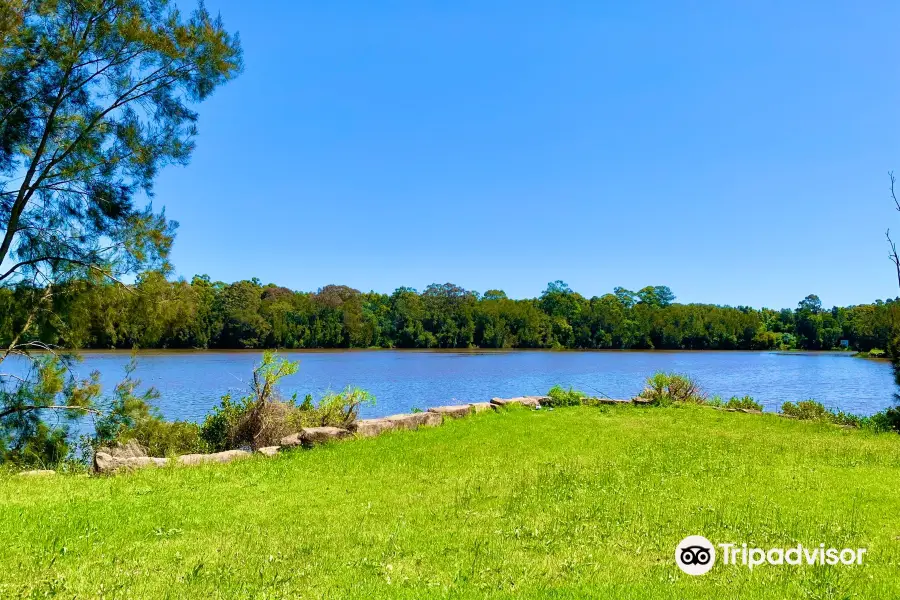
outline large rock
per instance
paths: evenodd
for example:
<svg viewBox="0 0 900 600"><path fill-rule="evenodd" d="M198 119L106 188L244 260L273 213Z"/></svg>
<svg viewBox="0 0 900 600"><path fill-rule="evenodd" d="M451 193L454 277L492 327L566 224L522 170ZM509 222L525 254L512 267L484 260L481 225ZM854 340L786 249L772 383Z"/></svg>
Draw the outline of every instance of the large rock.
<svg viewBox="0 0 900 600"><path fill-rule="evenodd" d="M285 437L281 438L280 443L281 448L289 448L298 446L302 445L301 433L296 433Z"/></svg>
<svg viewBox="0 0 900 600"><path fill-rule="evenodd" d="M651 400L640 397L636 397L631 400L632 405L633 404L638 405L648 405L653 404Z"/></svg>
<svg viewBox="0 0 900 600"><path fill-rule="evenodd" d="M123 444L118 443L111 447L99 447L96 452L107 454L115 458L131 458L148 457L147 450L136 440L132 439Z"/></svg>
<svg viewBox="0 0 900 600"><path fill-rule="evenodd" d="M490 410L496 410L497 405L493 404L490 402L481 402L477 403L473 403L469 404L469 405L474 413L478 413L483 412Z"/></svg>
<svg viewBox="0 0 900 600"><path fill-rule="evenodd" d="M604 405L619 405L628 404L632 401L624 399L601 398L597 398L593 400L595 400L597 404Z"/></svg>
<svg viewBox="0 0 900 600"><path fill-rule="evenodd" d="M210 463L226 463L238 459L251 456L250 452L242 450L229 450L221 452L208 454L194 454L182 455L177 458L178 463L184 465L196 465Z"/></svg>
<svg viewBox="0 0 900 600"><path fill-rule="evenodd" d="M352 429L355 434L360 437L373 437L385 432L396 428L396 423L385 419L367 419L357 421L353 424Z"/></svg>
<svg viewBox="0 0 900 600"><path fill-rule="evenodd" d="M303 428L300 432L300 439L303 446L309 447L320 444L345 438L352 434L346 429L335 427L326 426L320 427Z"/></svg>
<svg viewBox="0 0 900 600"><path fill-rule="evenodd" d="M257 453L261 454L265 456L274 456L280 451L280 446L267 446L269 447L264 447L257 449Z"/></svg>
<svg viewBox="0 0 900 600"><path fill-rule="evenodd" d="M428 412L435 413L450 418L461 418L467 416L473 412L471 405L466 404L464 405L454 405L434 407L427 409Z"/></svg>
<svg viewBox="0 0 900 600"><path fill-rule="evenodd" d="M432 412L421 412L415 413L392 415L383 419L394 424L395 428L400 429L414 430L421 426L436 426L442 424L442 418L440 414Z"/></svg>
<svg viewBox="0 0 900 600"><path fill-rule="evenodd" d="M492 398L491 403L498 406L504 406L519 405L537 409L541 404L542 401L546 401L548 398L544 396L520 396L522 397L504 398Z"/></svg>
<svg viewBox="0 0 900 600"><path fill-rule="evenodd" d="M144 457L135 457L119 458L107 453L97 451L94 456L94 468L96 472L106 474L112 473L125 470L131 470L148 467L161 467L166 465L168 461L164 458Z"/></svg>

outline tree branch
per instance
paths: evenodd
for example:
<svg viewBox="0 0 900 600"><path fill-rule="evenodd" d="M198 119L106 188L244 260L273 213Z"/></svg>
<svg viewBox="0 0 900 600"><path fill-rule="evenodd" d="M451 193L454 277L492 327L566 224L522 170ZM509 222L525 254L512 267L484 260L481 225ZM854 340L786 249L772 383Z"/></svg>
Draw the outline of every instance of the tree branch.
<svg viewBox="0 0 900 600"><path fill-rule="evenodd" d="M29 412L37 410L68 410L82 412L99 415L102 415L102 412L96 409L86 407L82 407L61 405L26 405L10 408L0 411L0 419L4 418L12 414L25 412Z"/></svg>

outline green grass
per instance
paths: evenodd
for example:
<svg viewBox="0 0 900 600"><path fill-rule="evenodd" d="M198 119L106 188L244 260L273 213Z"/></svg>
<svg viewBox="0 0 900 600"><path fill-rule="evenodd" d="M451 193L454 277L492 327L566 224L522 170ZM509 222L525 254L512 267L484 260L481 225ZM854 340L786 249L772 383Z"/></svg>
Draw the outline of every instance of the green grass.
<svg viewBox="0 0 900 600"><path fill-rule="evenodd" d="M394 433L281 456L222 465L151 470L115 477L59 476L47 479L6 476L0 477L0 598L417 598L433 597L672 598L900 598L900 493L900 438L821 424L693 407L637 408L628 406L507 412L481 415L428 430ZM752 569L719 565L702 577L689 577L676 568L673 557L675 545L688 534L768 548L801 544L869 548L863 566L763 566Z"/></svg>

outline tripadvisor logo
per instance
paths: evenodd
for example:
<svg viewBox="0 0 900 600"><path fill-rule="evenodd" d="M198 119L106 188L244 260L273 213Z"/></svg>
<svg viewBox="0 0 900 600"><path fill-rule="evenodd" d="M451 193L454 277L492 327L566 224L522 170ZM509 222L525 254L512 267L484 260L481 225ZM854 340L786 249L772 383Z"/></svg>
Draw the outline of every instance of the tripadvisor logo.
<svg viewBox="0 0 900 600"><path fill-rule="evenodd" d="M716 560L716 546L722 551L722 564L744 566L750 569L764 564L779 565L861 565L867 548L847 549L826 548L824 544L807 548L801 544L790 548L772 548L767 550L751 547L746 544L720 543L715 545L703 536L693 535L684 538L675 549L675 562L681 570L690 575L702 575L711 570Z"/></svg>
<svg viewBox="0 0 900 600"><path fill-rule="evenodd" d="M713 545L709 540L702 536L696 535L685 537L676 547L675 556L676 563L681 570L690 575L702 575L709 571L713 566L715 562L715 549Z"/></svg>

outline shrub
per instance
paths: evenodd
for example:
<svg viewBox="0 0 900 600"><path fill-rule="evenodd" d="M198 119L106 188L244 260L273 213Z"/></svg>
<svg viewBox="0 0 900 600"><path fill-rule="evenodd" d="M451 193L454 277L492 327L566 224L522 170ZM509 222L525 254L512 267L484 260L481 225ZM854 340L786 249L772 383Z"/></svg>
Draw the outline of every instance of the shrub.
<svg viewBox="0 0 900 600"><path fill-rule="evenodd" d="M782 405L782 414L797 418L797 419L830 423L840 425L846 425L856 427L860 427L864 420L863 418L840 411L835 412L827 408L822 404L814 400L801 401L796 403L786 402Z"/></svg>
<svg viewBox="0 0 900 600"><path fill-rule="evenodd" d="M877 348L873 348L868 352L868 356L872 358L881 358L885 356L885 351L881 349Z"/></svg>
<svg viewBox="0 0 900 600"><path fill-rule="evenodd" d="M706 400L706 404L710 406L719 407L724 407L726 402L722 399L720 395L715 395L710 398Z"/></svg>
<svg viewBox="0 0 900 600"><path fill-rule="evenodd" d="M298 363L278 358L273 351L265 351L261 362L254 370L249 394L234 402L229 395L222 397L221 404L205 421L200 430L200 436L212 451L249 447L254 449L274 444L291 431L291 416L298 410L294 403L294 397L288 400L282 399L277 389L279 379L297 372Z"/></svg>
<svg viewBox="0 0 900 600"><path fill-rule="evenodd" d="M694 380L687 376L675 373L658 372L647 379L645 387L640 396L651 401L655 405L668 405L674 403L705 403L705 395L699 386Z"/></svg>
<svg viewBox="0 0 900 600"><path fill-rule="evenodd" d="M802 420L822 421L829 420L830 412L820 403L812 399L804 401L800 401L795 404L791 402L785 402L782 406L782 414Z"/></svg>
<svg viewBox="0 0 900 600"><path fill-rule="evenodd" d="M135 427L119 438L118 442L123 443L133 439L146 449L149 455L158 457L183 454L203 452L207 451L208 445L200 435L200 426L195 423L183 421L168 422L158 418L151 418L137 423Z"/></svg>
<svg viewBox="0 0 900 600"><path fill-rule="evenodd" d="M750 396L746 394L743 398L733 397L725 404L725 408L737 409L754 410L762 411L763 407Z"/></svg>
<svg viewBox="0 0 900 600"><path fill-rule="evenodd" d="M889 431L900 432L900 407L892 407L878 413L869 417L865 417L861 419L860 427L872 430L878 432L887 432Z"/></svg>
<svg viewBox="0 0 900 600"><path fill-rule="evenodd" d="M556 407L575 406L580 405L587 396L584 392L575 390L571 387L567 390L559 385L555 385L549 391L547 395L550 399L544 402L548 407Z"/></svg>
<svg viewBox="0 0 900 600"><path fill-rule="evenodd" d="M265 352L261 363L255 368L250 394L234 401L229 394L222 398L220 406L215 408L200 428L199 435L211 451L219 451L238 448L257 448L278 444L282 438L304 427L323 426L347 427L357 419L360 407L364 405L374 405L375 398L365 390L348 387L341 392L327 392L318 403L314 404L312 395L307 394L299 407L295 403L295 396L284 400L277 391L277 383L283 377L297 371L297 364L278 359L273 352Z"/></svg>
<svg viewBox="0 0 900 600"><path fill-rule="evenodd" d="M206 451L207 445L200 435L200 427L193 423L181 421L168 422L164 420L153 403L159 396L158 390L150 388L140 395L135 393L141 382L131 376L136 368L136 357L133 353L131 360L126 367L124 379L117 384L112 398L104 402L107 410L101 417L95 420L95 433L93 437L83 441L83 449L92 451L102 445L123 444L133 439L145 448L150 456L162 456Z"/></svg>
<svg viewBox="0 0 900 600"><path fill-rule="evenodd" d="M346 428L358 418L359 409L363 406L375 406L375 397L364 389L348 387L337 393L329 391L323 397L313 411L300 411L300 420L305 424L310 424L316 426L330 426Z"/></svg>

